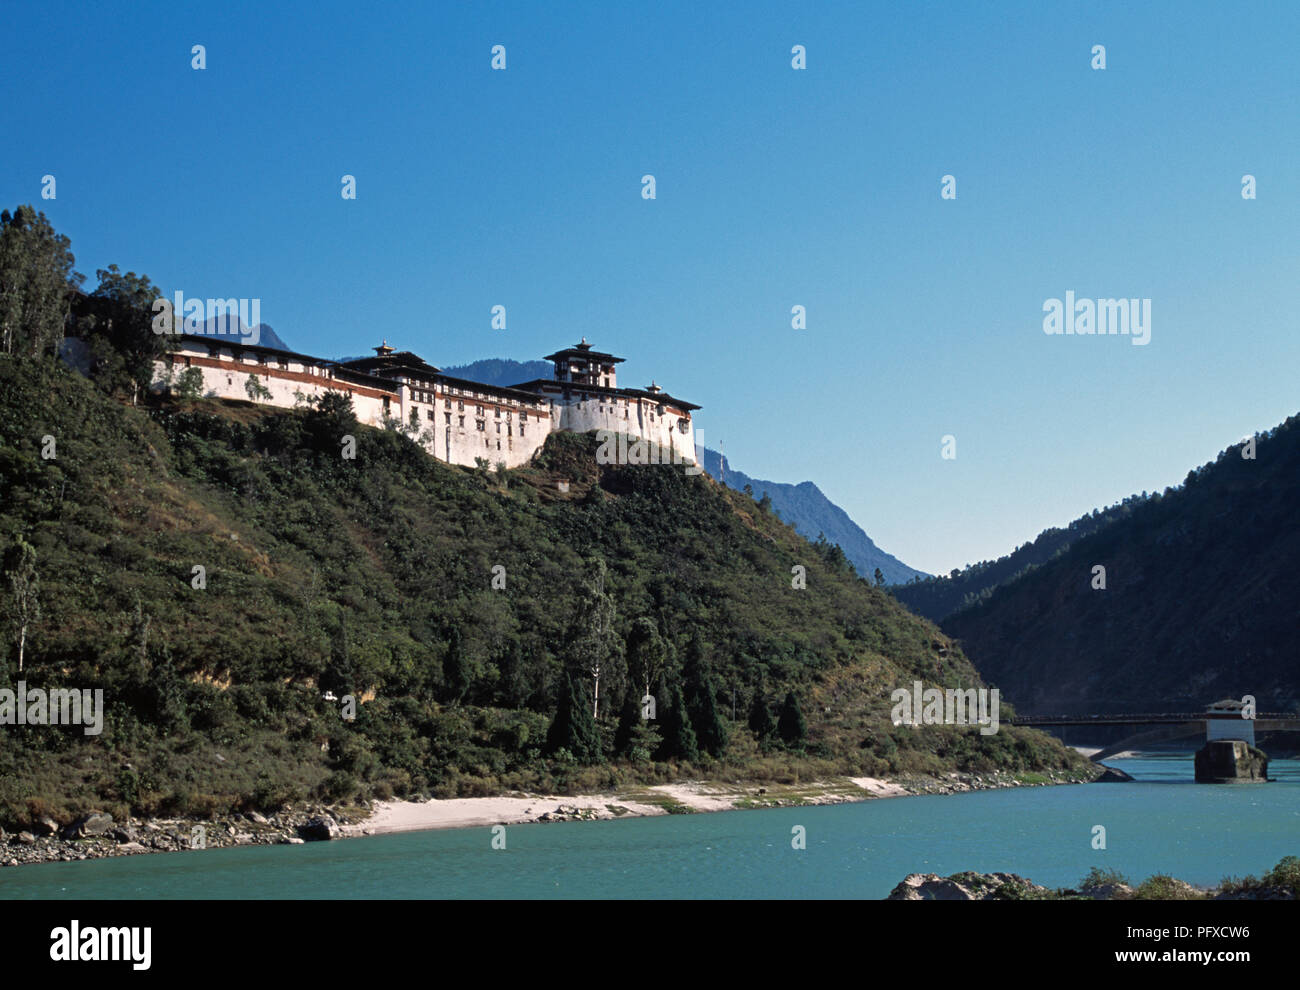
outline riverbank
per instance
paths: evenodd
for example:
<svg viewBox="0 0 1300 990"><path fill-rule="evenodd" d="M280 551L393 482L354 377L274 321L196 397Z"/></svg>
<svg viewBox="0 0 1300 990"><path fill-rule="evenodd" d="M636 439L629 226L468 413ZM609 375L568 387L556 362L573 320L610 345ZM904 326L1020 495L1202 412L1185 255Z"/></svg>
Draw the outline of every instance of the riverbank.
<svg viewBox="0 0 1300 990"><path fill-rule="evenodd" d="M107 814L95 813L64 825L47 818L16 834L0 833L0 865L9 866L167 852L196 851L233 846L287 844L425 830L602 820L629 817L836 804L924 794L952 794L980 790L1089 782L1095 776L1061 770L1032 773L948 774L939 777L879 778L836 778L804 784L787 784L698 781L628 787L617 792L587 795L511 793L489 797L376 802L368 807L308 806L267 815L251 812L207 820L173 819L115 821Z"/></svg>

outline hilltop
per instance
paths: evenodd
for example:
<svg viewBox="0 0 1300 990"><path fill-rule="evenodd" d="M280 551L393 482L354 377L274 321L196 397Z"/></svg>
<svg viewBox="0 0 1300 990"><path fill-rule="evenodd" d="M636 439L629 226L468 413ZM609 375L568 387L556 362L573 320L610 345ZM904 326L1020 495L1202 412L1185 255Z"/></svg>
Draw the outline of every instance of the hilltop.
<svg viewBox="0 0 1300 990"><path fill-rule="evenodd" d="M597 465L594 435L552 435L530 466L506 472L454 467L433 459L400 430L360 427L342 402L295 410L216 400L138 402L40 358L0 358L0 537L8 547L20 536L34 551L42 611L27 633L24 679L30 686L103 689L107 711L103 735L89 740L74 729L8 726L0 759L0 822L13 827L47 814L62 822L90 809L125 816L209 815L316 800L339 804L376 798L494 794L518 788L558 794L693 777L793 782L823 773L880 776L1061 770L1090 775L1084 761L1045 735L1005 726L993 737L965 727L893 727L888 693L916 679L940 686L978 686L979 675L946 635L855 574L838 547L811 544L752 500L680 467ZM627 717L647 678L660 704L654 724ZM599 719L580 716L593 699L592 658L600 660ZM0 685L20 680L7 638ZM344 436L355 437L355 460L339 456ZM791 587L795 566L806 568L806 589ZM55 457L41 457L46 436L56 438Z"/></svg>

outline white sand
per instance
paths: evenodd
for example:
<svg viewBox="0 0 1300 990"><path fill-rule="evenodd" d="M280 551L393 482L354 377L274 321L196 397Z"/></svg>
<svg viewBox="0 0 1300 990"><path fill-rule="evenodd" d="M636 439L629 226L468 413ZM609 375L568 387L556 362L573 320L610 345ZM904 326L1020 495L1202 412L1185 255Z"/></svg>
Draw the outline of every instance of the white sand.
<svg viewBox="0 0 1300 990"><path fill-rule="evenodd" d="M477 827L531 823L544 814L576 808L598 819L667 814L663 806L624 799L614 794L569 796L553 795L525 795L435 800L423 802L398 801L376 802L372 815L361 823L341 827L342 834L349 836L373 835L430 829ZM755 798L758 787L752 786L684 782L643 788L699 812L733 811L738 801ZM908 792L898 784L875 778L851 778L851 782L866 792L863 799L905 796ZM610 805L624 810L616 814Z"/></svg>
<svg viewBox="0 0 1300 990"><path fill-rule="evenodd" d="M652 815L665 813L662 808L622 801L613 795L550 796L532 795L433 800L425 802L392 801L376 802L372 816L360 824L341 827L345 835L368 835L443 828L485 827L496 824L518 824L531 822L545 813L555 813L560 806L592 811L599 819L619 818L607 805L623 807L631 815Z"/></svg>

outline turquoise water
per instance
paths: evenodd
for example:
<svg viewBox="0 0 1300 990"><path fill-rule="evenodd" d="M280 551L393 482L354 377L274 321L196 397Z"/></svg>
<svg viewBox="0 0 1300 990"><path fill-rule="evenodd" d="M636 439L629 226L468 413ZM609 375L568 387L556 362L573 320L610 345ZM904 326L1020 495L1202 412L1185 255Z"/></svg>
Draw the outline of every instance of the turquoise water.
<svg viewBox="0 0 1300 990"><path fill-rule="evenodd" d="M951 873L964 870L1015 872L1050 886L1073 885L1094 865L1115 868L1135 879L1162 871L1196 884L1215 884L1226 874L1261 873L1287 854L1300 854L1300 761L1274 761L1269 770L1280 782L1250 786L1195 785L1190 754L1110 761L1138 778L1137 783L1043 787L879 800L844 805L508 827L506 850L492 850L489 828L404 834L297 846L246 847L0 869L0 897L7 899L256 898L882 898L909 872ZM1093 825L1106 826L1106 850L1092 849ZM806 828L806 850L792 849L792 827Z"/></svg>

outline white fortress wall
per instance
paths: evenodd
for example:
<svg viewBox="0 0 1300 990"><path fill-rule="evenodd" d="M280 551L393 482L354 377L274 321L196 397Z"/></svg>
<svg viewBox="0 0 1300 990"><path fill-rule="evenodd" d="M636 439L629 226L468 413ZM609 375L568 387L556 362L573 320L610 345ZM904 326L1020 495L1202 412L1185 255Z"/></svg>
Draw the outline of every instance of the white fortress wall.
<svg viewBox="0 0 1300 990"><path fill-rule="evenodd" d="M289 409L330 391L350 394L359 422L381 428L387 418L409 431L412 411L418 419L418 440L432 456L452 464L475 466L480 458L493 467L503 461L509 469L527 464L553 430L580 432L608 430L653 442L685 462L695 462L695 442L692 415L667 398L589 389L567 384L534 395L530 390L504 389L443 378L430 368L429 380L387 379L372 374L354 373L331 362L300 355L243 349L223 341L184 340L173 353L155 363L155 382L170 376L173 383L186 368L197 368L203 376L202 396L248 401L247 383L254 374L271 396L256 402Z"/></svg>

